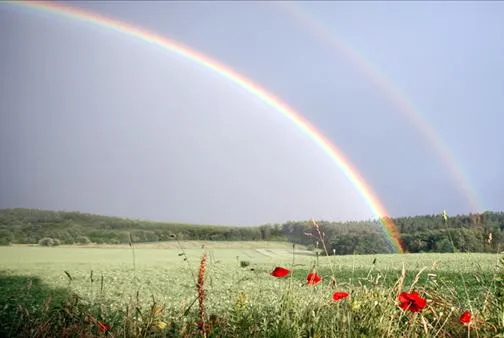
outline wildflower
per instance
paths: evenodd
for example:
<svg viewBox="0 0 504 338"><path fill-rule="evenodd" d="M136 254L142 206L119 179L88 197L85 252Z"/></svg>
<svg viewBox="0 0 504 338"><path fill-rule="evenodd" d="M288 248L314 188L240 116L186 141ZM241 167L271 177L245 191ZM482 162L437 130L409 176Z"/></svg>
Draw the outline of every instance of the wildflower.
<svg viewBox="0 0 504 338"><path fill-rule="evenodd" d="M160 330L162 330L166 328L167 327L167 323L162 321L155 321L153 324Z"/></svg>
<svg viewBox="0 0 504 338"><path fill-rule="evenodd" d="M460 319L459 319L462 324L466 326L471 322L471 316L472 318L471 312L467 311L465 311L460 317Z"/></svg>
<svg viewBox="0 0 504 338"><path fill-rule="evenodd" d="M282 267L276 267L271 273L271 275L278 278L282 278L288 275L290 271L289 270Z"/></svg>
<svg viewBox="0 0 504 338"><path fill-rule="evenodd" d="M337 301L348 297L350 295L346 292L335 292L332 297L334 301Z"/></svg>
<svg viewBox="0 0 504 338"><path fill-rule="evenodd" d="M403 292L399 295L398 299L400 303L400 307L404 310L408 310L412 312L418 312L423 309L426 305L426 303L427 303L425 299L419 296L418 291L417 293L416 291L411 293Z"/></svg>
<svg viewBox="0 0 504 338"><path fill-rule="evenodd" d="M359 311L361 307L362 303L361 301L355 301L352 303L352 307L351 307L353 311Z"/></svg>
<svg viewBox="0 0 504 338"><path fill-rule="evenodd" d="M319 277L317 273L309 273L307 276L307 284L312 285L314 285L320 282L321 280L320 275Z"/></svg>
<svg viewBox="0 0 504 338"><path fill-rule="evenodd" d="M104 323L99 321L98 323L99 327L99 332L103 332L102 333L106 332L111 328L106 324Z"/></svg>

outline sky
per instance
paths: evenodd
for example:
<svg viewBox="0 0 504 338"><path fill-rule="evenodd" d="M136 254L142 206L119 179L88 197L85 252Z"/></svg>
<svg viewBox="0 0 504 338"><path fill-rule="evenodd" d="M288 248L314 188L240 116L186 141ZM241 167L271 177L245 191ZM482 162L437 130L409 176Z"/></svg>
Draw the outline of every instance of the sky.
<svg viewBox="0 0 504 338"><path fill-rule="evenodd" d="M0 209L17 207L77 211L130 218L203 224L256 225L314 218L337 221L362 220L376 217L340 168L308 137L273 108L216 73L168 51L117 32L42 11L0 3ZM448 212L455 215L475 211L461 192L461 183L436 151L440 145L430 142L372 78L308 24L314 21L329 37L334 35L400 92L443 143L470 186L482 210L504 211L504 139L500 134L504 121L504 2L496 2L210 2L131 2L72 2L71 5L142 27L200 52L232 68L287 103L320 130L359 171L392 217ZM299 20L292 10L311 20Z"/></svg>

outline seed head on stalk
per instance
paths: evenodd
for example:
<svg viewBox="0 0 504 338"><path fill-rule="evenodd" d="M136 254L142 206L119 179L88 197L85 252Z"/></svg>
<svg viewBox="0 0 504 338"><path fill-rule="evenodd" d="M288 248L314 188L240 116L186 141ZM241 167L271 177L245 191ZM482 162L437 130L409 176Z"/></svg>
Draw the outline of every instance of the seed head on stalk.
<svg viewBox="0 0 504 338"><path fill-rule="evenodd" d="M205 306L204 302L205 300L204 281L204 277L206 269L207 252L205 251L201 259L200 263L198 279L197 286L199 305L199 328L202 334L202 336L206 338L206 331L205 318L206 314L205 313Z"/></svg>

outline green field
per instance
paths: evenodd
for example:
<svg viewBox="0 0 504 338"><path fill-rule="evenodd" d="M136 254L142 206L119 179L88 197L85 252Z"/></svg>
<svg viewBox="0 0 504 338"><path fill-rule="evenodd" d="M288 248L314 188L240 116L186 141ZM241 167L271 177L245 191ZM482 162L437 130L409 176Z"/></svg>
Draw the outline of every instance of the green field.
<svg viewBox="0 0 504 338"><path fill-rule="evenodd" d="M387 332L393 335L398 333L405 317L395 303L399 286L394 287L400 278L403 265L407 271L401 290L408 291L419 271L423 270L413 288L423 292L430 303L424 319L435 320L424 335L450 335L443 331L458 320L459 313L451 308L468 309L483 316L491 307L491 301L495 301L496 277L499 256L492 253L375 255L317 257L312 251L287 243L261 242L193 242L173 242L137 245L133 249L128 246L63 247L13 246L0 248L0 287L3 330L12 335L16 332L13 326L18 317L16 306L21 305L34 317L48 299L54 306L74 293L80 296L80 304L90 313L111 325L111 331L124 336L124 316L133 316L130 307L147 311L154 302L165 306L162 321L170 326L159 333L169 336L191 334L184 325L198 317L198 301L191 307L197 296L196 281L200 259L204 250L208 253L205 276L206 312L209 321L214 321L214 336L238 335L246 326L250 336L281 336L284 328L295 324L300 327L286 336L325 336L347 332L349 336L372 335ZM355 324L355 320L369 321L369 325L380 325L394 314L401 318L395 327L377 327L375 331L366 331ZM330 323L315 320L316 314L305 311L311 307L321 310L328 306L335 316ZM271 276L271 272L277 265L293 269L292 277L280 279ZM323 281L315 286L306 286L306 275L315 266ZM336 303L330 300L334 290L350 292L350 298ZM443 320L434 317L441 311L452 311L452 318L442 326ZM383 318L368 319L367 306L381 312ZM414 336L422 333L422 325L419 318L418 327L408 333ZM314 324L303 329L304 316L310 317ZM281 314L291 306L300 313ZM226 332L217 330L218 325L229 328ZM480 336L487 331L492 329L482 326ZM331 283L331 276L335 276L336 284ZM258 326L251 330L251 322Z"/></svg>

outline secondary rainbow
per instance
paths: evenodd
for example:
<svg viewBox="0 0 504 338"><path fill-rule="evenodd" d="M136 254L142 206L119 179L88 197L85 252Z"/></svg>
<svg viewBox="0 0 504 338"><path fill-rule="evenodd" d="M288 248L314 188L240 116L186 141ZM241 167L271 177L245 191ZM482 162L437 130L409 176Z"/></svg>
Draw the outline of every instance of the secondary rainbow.
<svg viewBox="0 0 504 338"><path fill-rule="evenodd" d="M38 1L26 1L20 2L8 1L8 3L29 8L41 10L70 18L79 20L117 31L153 44L170 51L212 70L238 85L272 107L291 121L304 133L318 145L337 165L351 182L361 195L373 213L379 220L382 226L388 242L393 250L402 254L403 248L398 231L393 221L388 217L388 213L376 195L360 174L344 156L339 149L299 113L255 83L226 66L204 55L157 34L124 22L106 17L89 11L74 8L58 3Z"/></svg>
<svg viewBox="0 0 504 338"><path fill-rule="evenodd" d="M408 119L427 141L450 174L457 187L462 190L461 192L465 197L470 212L480 212L483 210L481 201L467 176L463 171L452 153L435 130L420 113L418 109L406 97L399 89L392 85L382 73L340 37L301 8L300 4L293 2L279 2L275 4L284 10L294 19L314 34L314 36L329 46L333 47L336 53L346 58L357 70L361 72L377 86L393 105L397 108L400 113Z"/></svg>

